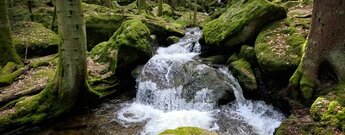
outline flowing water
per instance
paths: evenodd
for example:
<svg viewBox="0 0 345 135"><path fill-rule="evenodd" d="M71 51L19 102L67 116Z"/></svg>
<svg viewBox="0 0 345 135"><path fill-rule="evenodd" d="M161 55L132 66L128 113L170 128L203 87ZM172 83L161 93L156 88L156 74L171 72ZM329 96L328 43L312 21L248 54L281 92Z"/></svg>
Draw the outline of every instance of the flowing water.
<svg viewBox="0 0 345 135"><path fill-rule="evenodd" d="M202 34L200 29L196 28L191 28L186 30L186 36L181 38L179 42L168 47L161 47L157 50L156 55L151 58L141 70L140 74L137 79L137 92L136 99L131 103L126 103L121 110L117 111L113 121L120 123L126 127L134 124L141 123L145 125L141 133L144 135L156 135L165 130L185 126L197 127L213 131L227 135L242 135L253 134L266 135L273 134L275 128L279 126L281 122L284 118L283 114L277 111L270 105L265 104L263 101L256 101L246 100L243 95L241 87L237 81L226 67L216 68L203 64L196 58L199 53L201 48L198 41ZM236 100L226 105L219 106L217 101L227 97L229 93L235 96Z"/></svg>

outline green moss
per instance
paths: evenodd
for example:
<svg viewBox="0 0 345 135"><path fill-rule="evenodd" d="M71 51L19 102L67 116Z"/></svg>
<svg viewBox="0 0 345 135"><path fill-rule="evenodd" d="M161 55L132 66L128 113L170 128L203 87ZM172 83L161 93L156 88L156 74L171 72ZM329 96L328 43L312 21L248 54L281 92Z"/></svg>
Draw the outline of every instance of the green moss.
<svg viewBox="0 0 345 135"><path fill-rule="evenodd" d="M195 127L181 127L174 129L170 129L166 130L159 134L160 135L218 135L215 133L213 133L203 129Z"/></svg>
<svg viewBox="0 0 345 135"><path fill-rule="evenodd" d="M231 70L234 75L238 80L240 84L243 88L245 90L249 91L253 91L257 89L257 84L256 79L253 72L251 68L251 64L247 61L244 59L240 59L236 61L235 61L230 64L231 68Z"/></svg>
<svg viewBox="0 0 345 135"><path fill-rule="evenodd" d="M8 62L4 68L3 69L1 73L0 71L0 75L10 74L11 73L17 69L17 64L13 62Z"/></svg>
<svg viewBox="0 0 345 135"><path fill-rule="evenodd" d="M238 54L235 53L229 57L226 63L228 65L233 62L239 60L240 58Z"/></svg>
<svg viewBox="0 0 345 135"><path fill-rule="evenodd" d="M241 48L239 56L242 58L243 58L252 63L254 63L256 60L256 56L254 48L250 46L246 45L242 45Z"/></svg>
<svg viewBox="0 0 345 135"><path fill-rule="evenodd" d="M314 81L312 81L312 80L307 77L309 76L303 75L302 76L300 82L300 89L302 93L302 95L305 99L309 99L313 96L314 90L313 92L314 88Z"/></svg>
<svg viewBox="0 0 345 135"><path fill-rule="evenodd" d="M7 85L11 84L14 80L22 74L23 74L23 73L25 70L25 68L19 68L19 69L9 74L4 74L0 75L0 86Z"/></svg>
<svg viewBox="0 0 345 135"><path fill-rule="evenodd" d="M273 74L277 73L286 72L292 74L294 70L298 67L302 53L302 46L306 41L306 36L304 36L304 30L300 29L297 30L295 27L289 27L286 20L290 19L285 19L276 22L264 28L260 33L255 43L255 50L257 59L260 66L265 73Z"/></svg>
<svg viewBox="0 0 345 135"><path fill-rule="evenodd" d="M173 44L179 42L180 38L176 36L170 36L167 38L167 41L169 44Z"/></svg>
<svg viewBox="0 0 345 135"><path fill-rule="evenodd" d="M12 34L13 39L13 43L19 55L24 58L26 50L26 46L28 48L27 52L27 56L29 57L38 56L42 56L57 53L58 49L58 45L60 41L59 36L52 31L44 27L42 24L33 22L20 22L15 24L13 30Z"/></svg>
<svg viewBox="0 0 345 135"><path fill-rule="evenodd" d="M213 47L230 48L237 44L245 42L249 38L254 35L257 31L267 23L285 17L286 11L283 7L272 3L265 0L249 0L245 1L240 1L235 4L231 6L217 19L210 22L205 25L203 31L205 43Z"/></svg>
<svg viewBox="0 0 345 135"><path fill-rule="evenodd" d="M90 53L90 57L95 61L100 63L104 65L106 69L100 73L94 75L90 75L88 82L90 90L99 95L105 95L115 90L114 87L118 86L118 80L115 78L125 78L129 76L131 71L138 65L143 64L152 56L153 50L149 42L150 36L150 30L139 20L129 20L124 22L121 26L113 35L107 42L103 42L97 45L92 49Z"/></svg>

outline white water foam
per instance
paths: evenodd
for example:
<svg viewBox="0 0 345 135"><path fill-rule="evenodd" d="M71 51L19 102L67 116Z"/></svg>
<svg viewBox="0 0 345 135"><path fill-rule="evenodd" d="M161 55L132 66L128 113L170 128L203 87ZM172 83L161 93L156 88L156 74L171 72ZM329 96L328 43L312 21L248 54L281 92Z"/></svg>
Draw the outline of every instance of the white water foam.
<svg viewBox="0 0 345 135"><path fill-rule="evenodd" d="M172 73L172 68L178 68L181 64L193 61L193 57L197 56L200 52L200 44L197 42L202 34L200 29L188 29L185 37L180 39L180 42L164 48L162 47L157 50L157 54L150 59L148 63L144 66L138 79L136 100L132 103L127 105L117 113L115 120L121 123L125 126L134 123L145 123L144 130L140 133L143 135L156 135L167 129L173 129L178 127L187 126L197 127L209 130L218 131L226 131L222 134L255 134L266 135L273 134L275 128L278 127L284 116L280 113L274 110L272 106L267 105L261 101L251 101L247 100L243 97L242 90L236 79L231 74L227 68L220 68L219 71L227 76L231 82L226 82L234 89L235 101L218 109L216 105L210 98L214 96L210 90L206 88L201 89L197 91L192 99L185 99L183 91L183 86L171 86L170 83L174 77ZM245 126L241 126L229 128L216 124L223 119L230 119L240 121L248 124ZM209 66L201 64L196 67L197 70L203 70ZM253 127L254 132L247 130L248 126ZM218 118L219 114L224 118ZM236 129L237 132L229 129ZM164 86L158 86L158 83L162 85ZM228 125L232 127L237 125Z"/></svg>

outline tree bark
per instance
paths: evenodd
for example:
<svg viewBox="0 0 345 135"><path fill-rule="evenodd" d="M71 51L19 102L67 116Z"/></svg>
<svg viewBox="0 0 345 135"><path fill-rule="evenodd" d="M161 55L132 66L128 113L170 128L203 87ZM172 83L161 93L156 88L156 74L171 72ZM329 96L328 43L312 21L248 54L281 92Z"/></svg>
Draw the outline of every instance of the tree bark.
<svg viewBox="0 0 345 135"><path fill-rule="evenodd" d="M196 26L197 26L197 0L194 0L195 4L194 5L194 10L193 21L193 25Z"/></svg>
<svg viewBox="0 0 345 135"><path fill-rule="evenodd" d="M306 99L310 99L314 93L319 84L318 76L320 72L326 72L324 71L319 71L320 65L327 62L336 75L336 81L341 82L345 82L345 29L344 25L345 19L345 1L341 0L314 0L311 31L310 31L308 40L303 50L304 50L300 65L293 75L290 79L290 90L292 90L292 97L297 98L302 97Z"/></svg>
<svg viewBox="0 0 345 135"><path fill-rule="evenodd" d="M146 0L137 0L138 12L138 14L145 13L146 13Z"/></svg>
<svg viewBox="0 0 345 135"><path fill-rule="evenodd" d="M158 0L158 14L156 15L161 16L163 15L162 7L163 9L162 5L163 7L163 0Z"/></svg>
<svg viewBox="0 0 345 135"><path fill-rule="evenodd" d="M114 8L114 6L112 2L112 0L105 0L104 3L105 6L109 8Z"/></svg>
<svg viewBox="0 0 345 135"><path fill-rule="evenodd" d="M85 26L83 18L83 11L81 7L81 0L57 0L56 3L58 26L62 41L59 47L59 57L57 70L54 78L52 82L48 83L45 89L38 94L31 97L21 98L15 105L13 113L0 116L0 131L20 125L25 124L34 124L39 123L48 119L54 118L69 110L74 104L81 90L86 90L86 50L86 39Z"/></svg>
<svg viewBox="0 0 345 135"><path fill-rule="evenodd" d="M7 0L1 0L0 3L0 53L0 66L4 66L9 62L13 62L18 64L22 64L21 59L17 53L12 43L11 32L8 14L7 5Z"/></svg>

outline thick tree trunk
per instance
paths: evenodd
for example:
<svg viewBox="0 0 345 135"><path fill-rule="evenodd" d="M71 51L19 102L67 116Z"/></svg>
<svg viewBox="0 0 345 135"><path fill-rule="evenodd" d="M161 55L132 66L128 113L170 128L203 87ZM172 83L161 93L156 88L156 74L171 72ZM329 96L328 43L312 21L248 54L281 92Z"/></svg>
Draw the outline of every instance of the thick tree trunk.
<svg viewBox="0 0 345 135"><path fill-rule="evenodd" d="M45 89L38 94L31 97L21 98L15 105L13 112L5 115L0 116L0 131L5 130L14 126L24 124L36 124L48 119L54 118L67 111L73 106L77 98L78 94L81 90L86 90L86 40L85 27L83 17L83 12L81 8L81 0L57 0L56 4L58 27L62 39L62 43L59 47L59 64L53 81L49 83Z"/></svg>
<svg viewBox="0 0 345 135"><path fill-rule="evenodd" d="M162 7L163 9L162 5L163 7L163 0L158 0L158 14L156 15L161 16L163 15Z"/></svg>
<svg viewBox="0 0 345 135"><path fill-rule="evenodd" d="M1 67L5 66L8 62L14 62L18 64L22 64L22 63L19 56L16 52L12 43L11 33L9 20L7 8L7 0L0 0L0 65Z"/></svg>
<svg viewBox="0 0 345 135"><path fill-rule="evenodd" d="M328 63L337 76L336 81L344 82L345 80L345 29L344 25L345 19L345 1L341 0L314 0L312 19L312 24L311 29L307 43L304 48L304 52L302 57L301 62L298 68L290 79L290 88L292 88L292 93L295 98L301 96L306 99L310 99L312 96L319 83L318 76L320 72L326 72L324 71L319 71L320 65L323 63Z"/></svg>
<svg viewBox="0 0 345 135"><path fill-rule="evenodd" d="M61 35L62 43L59 49L59 68L57 72L57 76L54 82L58 84L58 88L60 99L61 100L70 106L72 106L75 101L76 97L81 89L85 88L86 72L86 35L85 26L83 18L83 11L81 8L81 0L57 0L56 3L58 23L58 27L60 35Z"/></svg>

